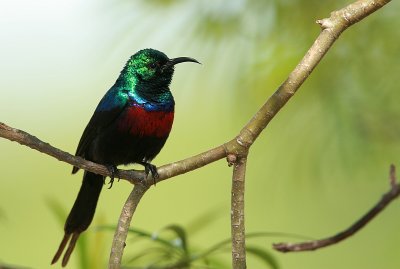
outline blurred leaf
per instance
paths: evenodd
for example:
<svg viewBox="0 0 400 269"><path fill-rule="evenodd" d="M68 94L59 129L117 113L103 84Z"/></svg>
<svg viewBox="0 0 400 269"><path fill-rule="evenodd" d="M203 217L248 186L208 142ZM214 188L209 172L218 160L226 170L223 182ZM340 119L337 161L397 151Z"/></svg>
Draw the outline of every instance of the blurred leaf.
<svg viewBox="0 0 400 269"><path fill-rule="evenodd" d="M23 267L14 265L4 264L0 264L0 269L29 269L29 267Z"/></svg>
<svg viewBox="0 0 400 269"><path fill-rule="evenodd" d="M246 235L246 239L264 237L285 237L301 239L305 239L309 240L314 238L312 238L300 235L287 233L275 232L255 232L251 233L247 233ZM224 249L226 246L231 244L231 238L229 238L224 240L217 243L200 254L198 254L197 258L200 258L208 256L213 253L220 250Z"/></svg>
<svg viewBox="0 0 400 269"><path fill-rule="evenodd" d="M277 261L271 253L267 251L263 248L258 247L254 246L246 246L246 253L249 253L255 256L264 262L270 267L274 269L279 269L279 266Z"/></svg>
<svg viewBox="0 0 400 269"><path fill-rule="evenodd" d="M167 264L166 266L170 266L169 264L174 263L180 263L182 262L187 263L188 258L188 254L184 250L182 245L182 241L181 236L184 242L187 249L186 241L186 237L185 232L179 229L184 229L176 225L171 225L163 229L172 230L178 237L180 242L178 245L175 240L169 240L161 236L157 233L151 233L140 229L134 228L130 228L128 232L137 236L140 238L147 239L153 242L157 243L161 245L161 247L147 247L142 251L130 257L126 262L128 264L138 261L145 258L152 262L147 262L145 268L152 268L156 266L158 268L165 268L159 264ZM98 227L98 229L103 230L115 231L115 227L108 225ZM127 265L122 268L144 268L142 267L132 267Z"/></svg>
<svg viewBox="0 0 400 269"><path fill-rule="evenodd" d="M216 257L205 257L202 259L204 262L204 263L207 267L208 268L213 268L218 269L225 268L229 268L231 267L231 263L230 261L228 262L224 259L220 259ZM201 266L200 268L202 268Z"/></svg>
<svg viewBox="0 0 400 269"><path fill-rule="evenodd" d="M168 253L169 249L168 248L158 247L148 247L142 251L130 257L127 261L128 264L134 262L147 256L154 255L154 253L156 253L160 256L163 256L170 253Z"/></svg>
<svg viewBox="0 0 400 269"><path fill-rule="evenodd" d="M197 259L207 257L211 254L217 251L222 249L223 248L227 245L231 243L231 239L229 238L230 239L226 239L215 244L211 247L202 252L200 252L200 254L195 255L196 260Z"/></svg>
<svg viewBox="0 0 400 269"><path fill-rule="evenodd" d="M60 224L64 225L66 219L67 213L65 209L57 200L53 198L47 197L45 200L45 202L49 208L51 212L56 217L57 221L59 221Z"/></svg>
<svg viewBox="0 0 400 269"><path fill-rule="evenodd" d="M142 251L131 256L127 261L128 264L144 259L150 261L143 267L137 266L133 267L129 266L124 266L124 268L151 268L155 269L180 268L188 268L201 261L206 268L222 268L223 262L211 256L219 251L230 252L231 238L223 240L204 250L199 252L190 250L188 243L188 235L185 229L179 225L174 224L167 226L159 231L172 231L179 242L177 245L175 240L168 240L157 233L152 233L139 229L130 228L128 232L160 244L162 247L145 247ZM279 265L271 253L262 248L253 246L248 246L247 251L261 260L270 267L274 269L278 269ZM246 239L264 237L285 237L305 239L311 238L294 234L271 232L255 232L246 234ZM102 226L98 228L113 231L116 227L110 226ZM184 250L180 254L175 251L178 249ZM189 252L195 252L191 256Z"/></svg>
<svg viewBox="0 0 400 269"><path fill-rule="evenodd" d="M165 8L170 7L175 4L176 4L182 0L148 0L144 1L142 0L145 4L152 5L155 7L161 8Z"/></svg>
<svg viewBox="0 0 400 269"><path fill-rule="evenodd" d="M138 237L143 237L163 244L169 247L174 247L174 245L168 240L166 240L157 236L153 233L148 232L140 229L134 228L129 228L128 233L134 234L140 236ZM104 230L115 231L116 227L115 226L107 225L104 225L97 227L99 230Z"/></svg>
<svg viewBox="0 0 400 269"><path fill-rule="evenodd" d="M76 250L77 250L79 254L79 258L78 260L81 269L89 268L91 267L90 264L88 252L89 252L87 238L87 233L82 233L84 234L81 234L77 243L76 244Z"/></svg>
<svg viewBox="0 0 400 269"><path fill-rule="evenodd" d="M1 221L6 219L6 215L4 210L1 208L0 209L0 221Z"/></svg>
<svg viewBox="0 0 400 269"><path fill-rule="evenodd" d="M197 216L185 226L188 233L192 235L192 236L198 232L204 229L219 217L221 217L224 209L223 207L213 207L212 209L205 212Z"/></svg>
<svg viewBox="0 0 400 269"><path fill-rule="evenodd" d="M283 237L293 239L310 240L314 240L315 238L303 235L296 234L294 233L276 232L250 232L252 233L247 233L246 236L247 239L251 238L264 237Z"/></svg>
<svg viewBox="0 0 400 269"><path fill-rule="evenodd" d="M189 255L188 251L187 242L187 238L185 229L181 226L175 224L173 225L169 225L161 230L169 230L173 231L176 235L177 236L177 240L173 240L175 246L176 246L183 249L184 253L187 255Z"/></svg>

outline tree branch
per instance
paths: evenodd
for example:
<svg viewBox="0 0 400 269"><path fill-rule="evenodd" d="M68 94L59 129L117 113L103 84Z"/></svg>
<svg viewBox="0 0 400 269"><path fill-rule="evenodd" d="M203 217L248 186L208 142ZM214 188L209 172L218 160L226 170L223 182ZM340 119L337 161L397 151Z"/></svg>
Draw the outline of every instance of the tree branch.
<svg viewBox="0 0 400 269"><path fill-rule="evenodd" d="M352 25L361 20L391 1L392 0L360 0L342 9L332 12L330 17L317 21L323 30L300 62L290 74L288 77L272 96L267 101L246 125L240 132L236 139L239 144L244 146L245 150L251 147L256 139L274 117L295 93L308 77L343 31ZM235 228L234 215L236 211L232 211L232 219L231 223L232 235L232 246L233 268L238 269L246 268L246 264L245 257L239 260L240 255L235 252L235 247L238 251L245 248L245 240L236 240L233 236L240 236L240 233L236 232ZM239 202L237 209L243 206ZM244 233L244 223L241 231ZM234 150L228 150L228 152L234 152ZM241 246L234 246L237 244L241 244ZM247 151L245 156L247 157Z"/></svg>
<svg viewBox="0 0 400 269"><path fill-rule="evenodd" d="M305 242L297 243L279 243L272 245L275 249L281 252L294 252L307 251L314 250L329 246L340 242L344 240L353 235L366 225L372 220L390 204L395 199L400 195L400 184L396 183L395 174L395 169L394 165L391 165L390 170L390 183L391 189L387 193L382 196L381 200L362 217L352 225L344 231L340 232L333 236L318 240L314 240Z"/></svg>
<svg viewBox="0 0 400 269"><path fill-rule="evenodd" d="M69 153L54 147L49 144L26 132L9 126L1 122L0 123L0 136L9 140L17 142L22 145L27 146L38 151L46 154L55 158L59 160L88 171L105 176L111 176L111 175L106 166L89 161L77 156L72 155ZM131 170L128 174L126 171L118 170L118 175L133 182L139 182L138 178L139 179L144 177L144 173L139 172Z"/></svg>
<svg viewBox="0 0 400 269"><path fill-rule="evenodd" d="M232 251L232 268L239 269L246 269L246 256L245 233L245 223L244 202L246 166L247 160L247 156L244 157L239 157L234 163L233 173L232 180L231 203L231 229ZM232 160L233 156L227 156Z"/></svg>
<svg viewBox="0 0 400 269"><path fill-rule="evenodd" d="M119 218L117 229L116 229L111 250L109 262L109 269L119 269L120 267L126 240L131 221L134 213L138 204L145 193L150 187L140 184L136 184L133 189L124 205Z"/></svg>
<svg viewBox="0 0 400 269"><path fill-rule="evenodd" d="M280 110L296 92L303 83L308 77L343 31L357 22L358 22L383 6L392 0L360 0L337 11L332 12L330 17L315 22L320 25L322 29L320 34L303 58L283 83L252 118L241 131L239 135L240 140L238 141L250 147L263 130Z"/></svg>
<svg viewBox="0 0 400 269"><path fill-rule="evenodd" d="M106 166L89 161L77 156L72 155L49 144L26 132L9 126L1 122L0 123L0 136L9 140L17 142L22 145L26 146L53 157L59 160L88 171L105 176L112 176ZM223 158L226 156L224 144L220 146L199 154L180 161L165 165L158 168L159 177L157 182L197 169ZM120 179L124 179L134 184L142 183L145 179L145 175L143 171L131 170L122 170L118 169L117 174ZM147 182L145 183L150 183L154 180L152 179Z"/></svg>

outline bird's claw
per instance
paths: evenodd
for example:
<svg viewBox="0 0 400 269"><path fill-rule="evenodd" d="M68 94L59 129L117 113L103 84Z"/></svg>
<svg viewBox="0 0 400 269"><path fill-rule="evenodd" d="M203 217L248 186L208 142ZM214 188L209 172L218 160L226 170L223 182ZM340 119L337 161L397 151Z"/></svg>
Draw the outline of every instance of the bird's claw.
<svg viewBox="0 0 400 269"><path fill-rule="evenodd" d="M145 169L145 173L146 177L147 178L150 172L152 172L151 173L153 180L153 184L156 185L156 181L159 177L158 171L156 166L149 163L144 162L143 165Z"/></svg>
<svg viewBox="0 0 400 269"><path fill-rule="evenodd" d="M118 170L116 166L114 165L106 165L107 168L111 175L110 178L110 183L109 181L110 187L109 185L108 189L111 189L113 185L114 179L118 172ZM120 180L118 177L118 181Z"/></svg>

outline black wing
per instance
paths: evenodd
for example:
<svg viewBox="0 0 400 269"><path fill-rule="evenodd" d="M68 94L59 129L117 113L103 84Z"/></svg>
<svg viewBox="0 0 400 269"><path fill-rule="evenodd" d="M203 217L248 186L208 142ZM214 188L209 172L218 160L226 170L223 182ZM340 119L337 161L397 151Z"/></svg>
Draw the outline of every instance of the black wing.
<svg viewBox="0 0 400 269"><path fill-rule="evenodd" d="M97 136L100 133L116 120L116 119L123 111L128 103L128 98L116 98L116 94L118 94L118 89L113 87L106 94L102 99L96 109L84 131L79 142L75 155L85 158L91 143ZM80 169L77 167L73 167L72 173L75 173Z"/></svg>

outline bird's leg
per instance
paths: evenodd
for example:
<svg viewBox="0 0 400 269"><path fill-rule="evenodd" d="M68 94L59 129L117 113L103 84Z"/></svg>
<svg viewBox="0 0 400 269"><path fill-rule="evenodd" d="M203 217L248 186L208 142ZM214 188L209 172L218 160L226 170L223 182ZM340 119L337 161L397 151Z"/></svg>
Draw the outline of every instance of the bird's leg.
<svg viewBox="0 0 400 269"><path fill-rule="evenodd" d="M153 184L156 185L156 179L160 178L159 177L159 175L157 171L157 167L148 162L143 162L145 161L139 163L144 166L145 170L146 177L148 176L149 172L151 172L153 180Z"/></svg>
<svg viewBox="0 0 400 269"><path fill-rule="evenodd" d="M116 166L111 164L107 165L106 166L111 175L110 177L110 181L109 183L110 185L108 189L112 189L111 188L113 185L114 179L117 174L118 177L118 170Z"/></svg>

